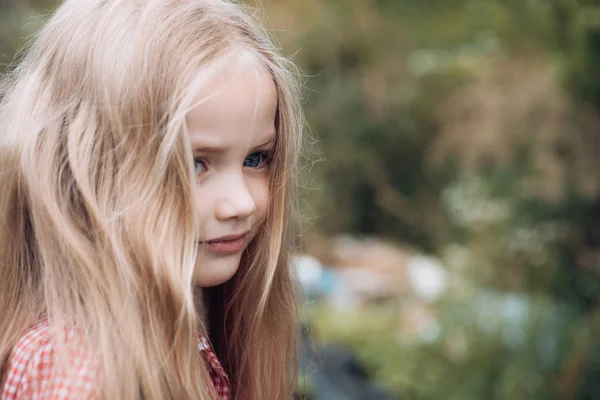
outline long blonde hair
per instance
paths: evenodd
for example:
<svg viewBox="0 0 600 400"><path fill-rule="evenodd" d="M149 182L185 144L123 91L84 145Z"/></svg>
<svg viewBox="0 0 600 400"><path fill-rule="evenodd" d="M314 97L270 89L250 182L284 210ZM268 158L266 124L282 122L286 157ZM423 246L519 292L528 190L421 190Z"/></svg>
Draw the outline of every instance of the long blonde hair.
<svg viewBox="0 0 600 400"><path fill-rule="evenodd" d="M5 80L0 113L0 364L5 370L11 351L21 334L43 313L57 333L72 325L97 364L96 394L99 398L122 399L209 399L212 395L206 366L201 362L196 343L198 329L206 329L233 384L233 397L247 399L278 399L290 397L295 374L297 312L288 255L293 233L292 215L296 197L295 177L302 125L296 76L290 63L280 55L259 23L241 5L221 0L65 0L36 38L24 58ZM271 200L265 226L247 250L237 275L226 284L195 294L192 278L198 238L193 196L195 182L191 149L185 135L185 115L198 77L236 49L250 50L272 75L278 94L276 149L271 172ZM56 340L60 353L68 356L72 344ZM205 312L198 312L199 299Z"/></svg>

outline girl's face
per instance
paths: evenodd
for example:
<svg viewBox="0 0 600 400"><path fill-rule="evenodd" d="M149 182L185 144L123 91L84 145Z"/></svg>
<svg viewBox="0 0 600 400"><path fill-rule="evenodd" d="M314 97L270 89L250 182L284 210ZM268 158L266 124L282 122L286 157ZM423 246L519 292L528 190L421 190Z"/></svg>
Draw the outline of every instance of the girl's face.
<svg viewBox="0 0 600 400"><path fill-rule="evenodd" d="M225 65L197 95L198 105L189 113L186 120L194 158L197 179L196 202L200 217L201 234L194 274L194 284L205 287L218 285L230 279L238 269L243 251L257 234L266 216L269 199L269 171L276 133L275 122L277 98L274 82L267 70L241 53Z"/></svg>

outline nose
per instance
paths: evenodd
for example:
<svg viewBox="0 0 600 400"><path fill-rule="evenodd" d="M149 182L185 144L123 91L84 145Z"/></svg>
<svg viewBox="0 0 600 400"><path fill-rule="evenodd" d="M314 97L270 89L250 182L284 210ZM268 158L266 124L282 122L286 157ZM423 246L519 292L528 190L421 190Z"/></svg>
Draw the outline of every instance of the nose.
<svg viewBox="0 0 600 400"><path fill-rule="evenodd" d="M244 219L250 217L256 210L256 204L254 199L244 180L243 176L238 176L233 179L229 179L226 185L223 186L223 190L216 208L216 218L222 221L233 219Z"/></svg>

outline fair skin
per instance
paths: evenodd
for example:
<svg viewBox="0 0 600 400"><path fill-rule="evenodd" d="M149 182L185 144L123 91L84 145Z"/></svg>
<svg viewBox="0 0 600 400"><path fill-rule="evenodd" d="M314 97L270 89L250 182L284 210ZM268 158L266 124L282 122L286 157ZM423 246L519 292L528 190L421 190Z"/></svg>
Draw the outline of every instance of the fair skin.
<svg viewBox="0 0 600 400"><path fill-rule="evenodd" d="M197 178L196 201L200 217L201 237L198 243L198 254L194 274L194 284L203 288L223 284L236 273L244 250L256 235L266 217L269 199L269 168L275 142L275 119L277 100L275 85L268 71L245 52L241 51L211 78L210 82L199 91L196 100L198 105L191 110L186 119L189 137L194 155L195 170Z"/></svg>

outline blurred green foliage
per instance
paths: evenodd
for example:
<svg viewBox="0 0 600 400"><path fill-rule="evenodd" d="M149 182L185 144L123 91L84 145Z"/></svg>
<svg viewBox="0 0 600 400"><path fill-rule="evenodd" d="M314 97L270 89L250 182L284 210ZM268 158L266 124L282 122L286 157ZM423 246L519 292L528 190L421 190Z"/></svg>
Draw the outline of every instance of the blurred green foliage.
<svg viewBox="0 0 600 400"><path fill-rule="evenodd" d="M460 282L437 306L439 333L431 343L405 343L394 325L398 313L383 318L379 308L363 310L354 316L317 311L312 318L324 339L341 340L352 345L376 376L402 398L445 399L588 399L600 397L600 341L600 213L599 192L600 30L600 6L591 1L495 0L417 1L299 1L271 1L269 19L282 32L289 49L299 42L303 49L295 56L309 78L308 121L317 138L323 161L310 168L315 190L307 190L307 202L317 217L315 229L331 234L346 232L384 236L437 255ZM367 321L382 317L389 327ZM362 321L353 328L343 320ZM295 33L286 38L286 29Z"/></svg>
<svg viewBox="0 0 600 400"><path fill-rule="evenodd" d="M318 307L308 312L323 340L341 340L351 345L376 378L404 399L600 399L600 244L600 5L593 0L261 0L265 16L285 50L299 64L306 77L306 112L314 141L305 192L307 214L313 219L310 231L332 235L343 232L386 237L438 256L459 283L436 306L440 334L426 343L406 341L397 334L397 312L380 306L345 314ZM0 62L7 68L25 39L41 26L51 1L0 1Z"/></svg>

